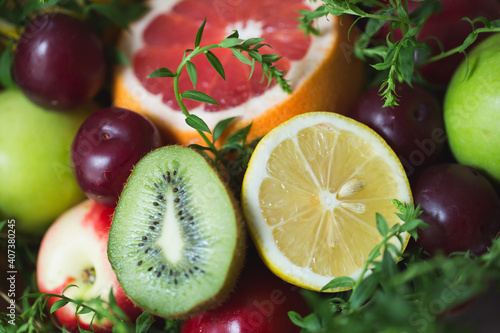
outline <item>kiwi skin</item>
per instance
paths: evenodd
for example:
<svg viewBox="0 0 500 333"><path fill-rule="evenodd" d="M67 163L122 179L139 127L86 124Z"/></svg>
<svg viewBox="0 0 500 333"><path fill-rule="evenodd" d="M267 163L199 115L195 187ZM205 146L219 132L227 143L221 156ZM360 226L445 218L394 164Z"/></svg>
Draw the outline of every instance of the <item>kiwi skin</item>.
<svg viewBox="0 0 500 333"><path fill-rule="evenodd" d="M245 224L239 203L230 189L227 183L213 165L204 159L207 164L215 173L226 191L232 205L236 223L236 245L233 251L232 258L223 286L220 289L214 296L198 304L187 311L178 313L168 316L163 316L150 309L143 308L143 310L160 317L171 318L182 320L194 315L218 306L228 299L234 288L245 262L248 239ZM193 149L177 145L170 145L169 149L188 149L202 156ZM141 307L141 305L135 302L133 298L127 295L134 305ZM117 274L118 283L122 284L120 280L120 275ZM165 147L155 149L157 150L167 148ZM125 184L124 189L128 186ZM109 255L109 247L108 249L108 257Z"/></svg>

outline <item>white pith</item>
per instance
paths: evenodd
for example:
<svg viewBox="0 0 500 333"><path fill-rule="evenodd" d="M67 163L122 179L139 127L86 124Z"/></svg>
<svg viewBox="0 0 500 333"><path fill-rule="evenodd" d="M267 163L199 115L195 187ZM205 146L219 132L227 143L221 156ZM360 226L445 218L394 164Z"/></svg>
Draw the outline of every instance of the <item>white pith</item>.
<svg viewBox="0 0 500 333"><path fill-rule="evenodd" d="M262 22L254 21L255 20L250 20L246 22L237 22L231 26L228 26L225 33L229 36L234 30L238 31L239 37L240 39L259 38L262 36L263 30L263 26Z"/></svg>
<svg viewBox="0 0 500 333"><path fill-rule="evenodd" d="M327 276L315 273L310 268L298 266L289 260L280 250L273 237L272 227L267 224L261 210L259 199L259 192L262 181L268 174L266 164L273 149L282 141L293 136L302 129L312 126L320 126L324 128L324 124L331 122L331 115L319 113L315 116L299 116L285 123L288 127L286 131L280 130L280 126L270 132L257 147L252 157L244 180L243 187L242 203L246 218L252 221L249 225L254 235L264 247L260 249L265 259L276 272L283 278L289 277L289 281L310 289L319 290L337 276ZM356 191L360 191L364 187L362 180L355 179L347 183L334 194L327 191L320 192L320 200L325 210L332 210L339 207L350 209L355 213L363 214L363 207L354 203L344 202L342 200ZM387 148L384 144L374 139L370 131L362 131L350 122L339 118L333 126L342 130L351 131L373 144L374 152L388 157ZM395 162L390 164L394 177L398 179L399 201L406 202L411 202L411 194L405 184L407 184L406 176L402 167ZM361 275L361 268L349 276L357 281ZM393 244L398 248L402 247L398 241L394 240ZM335 246L335 239L330 239L330 246ZM394 158L386 158L389 163ZM405 232L404 237L409 237Z"/></svg>
<svg viewBox="0 0 500 333"><path fill-rule="evenodd" d="M166 213L163 220L161 234L158 238L155 244L161 248L163 254L170 263L175 264L181 260L184 247L184 242L177 216L175 215L176 210L174 206L175 195L171 192L166 192L166 199L167 204Z"/></svg>
<svg viewBox="0 0 500 333"><path fill-rule="evenodd" d="M305 57L299 61L291 61L291 66L286 78L290 80L292 89L296 89L309 78L311 74L315 72L314 68L320 65L325 55L332 49L335 36L333 23L324 17L317 20L317 24L320 34L311 38L311 44ZM191 114L199 115L211 129L221 120L231 117L237 117L244 122L256 117L272 107L281 103L289 97L279 86L275 85L259 96L251 98L237 107L216 112L205 112L202 106L189 110ZM163 120L171 126L183 130L192 130L185 122L185 116L179 111L174 110L165 105L162 100L162 95L153 95L145 89L136 77L131 67L126 69L122 67L123 83L126 89L144 110L148 110L153 116ZM118 48L123 51L129 59L133 59L133 53L142 47L142 34L152 20L159 13L168 11L177 3L183 0L151 0L150 4L156 8L155 12L147 13L144 18L131 26L131 33L120 40ZM253 37L259 37L255 33L259 34L259 22L248 21L245 27L242 23L244 38L247 33ZM319 6L319 2L314 3L305 0L306 5L313 9Z"/></svg>
<svg viewBox="0 0 500 333"><path fill-rule="evenodd" d="M90 226L83 226L82 222L92 203L87 200L69 210L56 220L47 232L41 245L37 265L37 279L41 290L50 291L73 283L79 287L68 288L63 294L75 300L88 300L99 297L107 302L111 287L116 290L118 283L115 275L107 258L107 238L100 238L96 236L94 229ZM95 268L95 281L91 283L84 281L84 270ZM60 310L72 316L75 312L75 305L70 303ZM79 316L82 322L89 323L92 318L92 313Z"/></svg>

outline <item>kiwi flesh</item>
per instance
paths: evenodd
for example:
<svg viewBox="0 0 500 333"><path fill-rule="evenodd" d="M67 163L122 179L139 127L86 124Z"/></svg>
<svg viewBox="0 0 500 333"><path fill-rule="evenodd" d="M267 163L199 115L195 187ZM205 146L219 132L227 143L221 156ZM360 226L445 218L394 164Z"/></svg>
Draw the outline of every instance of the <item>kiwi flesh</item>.
<svg viewBox="0 0 500 333"><path fill-rule="evenodd" d="M183 318L221 303L232 289L243 263L245 248L245 234L240 212L232 194L216 172L201 155L189 148L177 146L168 146L157 149L145 156L134 168L121 195L114 214L108 241L108 258L124 291L135 304L155 315L168 318Z"/></svg>

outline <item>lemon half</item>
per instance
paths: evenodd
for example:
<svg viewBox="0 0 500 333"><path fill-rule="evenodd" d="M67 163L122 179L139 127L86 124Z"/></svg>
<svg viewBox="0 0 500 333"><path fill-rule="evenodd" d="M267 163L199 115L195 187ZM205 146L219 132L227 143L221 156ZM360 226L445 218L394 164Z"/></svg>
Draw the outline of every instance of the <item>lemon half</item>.
<svg viewBox="0 0 500 333"><path fill-rule="evenodd" d="M262 139L254 151L243 181L242 194L242 206L250 234L263 260L274 273L286 281L307 289L318 291L335 277L349 276L356 280L360 278L362 268L370 252L383 239L376 226L376 213L382 214L390 226L403 222L395 215L397 211L391 200L397 199L403 202L411 202L412 198L409 183L401 163L393 151L381 137L368 127L350 118L330 112L310 112L295 117L279 125ZM405 245L410 235L404 234ZM395 241L395 245L401 247L399 242Z"/></svg>

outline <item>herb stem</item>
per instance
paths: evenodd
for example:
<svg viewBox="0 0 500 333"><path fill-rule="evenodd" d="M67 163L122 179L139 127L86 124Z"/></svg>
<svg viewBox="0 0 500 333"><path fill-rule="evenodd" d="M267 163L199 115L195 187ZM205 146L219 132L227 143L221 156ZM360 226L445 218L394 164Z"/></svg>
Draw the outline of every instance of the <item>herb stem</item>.
<svg viewBox="0 0 500 333"><path fill-rule="evenodd" d="M399 233L399 229L397 228L396 230L388 233L384 236L381 242L377 244L373 251L374 251L380 255L381 255L381 251L386 245L391 238L395 236ZM353 291L354 290L361 284L364 279L364 277L368 270L371 264L378 256L371 260L367 260L363 266L359 279L356 282L353 287Z"/></svg>
<svg viewBox="0 0 500 333"><path fill-rule="evenodd" d="M188 117L190 114L187 108L183 102L182 95L179 90L179 80L182 69L186 66L186 64L192 60L196 56L200 54L204 53L209 50L221 47L221 44L212 44L202 47L197 47L191 52L183 58L176 71L174 79L174 91L176 99L179 105L184 116ZM222 158L219 151L215 147L213 143L207 137L203 131L197 130L198 133L210 149L215 155L217 160Z"/></svg>
<svg viewBox="0 0 500 333"><path fill-rule="evenodd" d="M429 58L424 62L419 66L421 66L440 60L450 56L456 53L460 53L465 50L462 50L462 45L461 45L445 52L441 52L441 53ZM475 30L477 33L492 32L500 32L500 27L496 28L479 28Z"/></svg>

